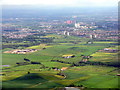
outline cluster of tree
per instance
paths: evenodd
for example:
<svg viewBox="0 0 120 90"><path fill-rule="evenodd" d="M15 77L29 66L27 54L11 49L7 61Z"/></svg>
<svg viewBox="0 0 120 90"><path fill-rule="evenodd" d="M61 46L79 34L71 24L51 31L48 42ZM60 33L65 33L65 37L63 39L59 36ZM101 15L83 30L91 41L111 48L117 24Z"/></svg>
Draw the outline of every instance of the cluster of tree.
<svg viewBox="0 0 120 90"><path fill-rule="evenodd" d="M57 75L64 76L64 77L67 76L63 73L57 73Z"/></svg>
<svg viewBox="0 0 120 90"><path fill-rule="evenodd" d="M120 62L101 62L89 61L85 62L81 61L78 63L73 63L72 62L71 67L75 66L79 66L92 65L96 65L107 66L116 67L120 67Z"/></svg>
<svg viewBox="0 0 120 90"><path fill-rule="evenodd" d="M38 43L36 42L43 43L48 43L53 41L53 38L41 38L39 34L35 34L37 35L30 35L26 37L20 39L21 40L22 39L22 41L28 41L34 43L34 42ZM42 36L44 36L43 34Z"/></svg>
<svg viewBox="0 0 120 90"><path fill-rule="evenodd" d="M53 62L58 62L67 64L71 64L70 68L71 67L76 66L82 66L77 63L76 63L72 62L74 63L68 62L57 60L50 60Z"/></svg>
<svg viewBox="0 0 120 90"><path fill-rule="evenodd" d="M58 62L67 64L71 64L72 63L68 62L57 60L50 60L53 62Z"/></svg>
<svg viewBox="0 0 120 90"><path fill-rule="evenodd" d="M24 60L30 62L30 60L25 58L24 59Z"/></svg>
<svg viewBox="0 0 120 90"><path fill-rule="evenodd" d="M94 56L88 56L82 55L80 56L84 59L89 59L93 57Z"/></svg>
<svg viewBox="0 0 120 90"><path fill-rule="evenodd" d="M2 48L4 49L5 48L11 48L15 49L19 47L27 47L35 45L39 45L41 43L52 43L54 38L42 38L38 35L40 34L36 35L32 36L32 35L22 38L12 38L2 37L3 39L2 43L3 42ZM5 44L8 43L9 43L9 44ZM10 43L15 43L13 44ZM21 43L22 43L22 44L21 45Z"/></svg>
<svg viewBox="0 0 120 90"><path fill-rule="evenodd" d="M15 63L18 65L22 65L35 64L42 64L39 62L35 62L31 61L28 59L24 58L24 61L26 62L19 62Z"/></svg>
<svg viewBox="0 0 120 90"><path fill-rule="evenodd" d="M58 69L60 68L54 67L50 67L53 69Z"/></svg>
<svg viewBox="0 0 120 90"><path fill-rule="evenodd" d="M42 64L39 62L32 62L31 60L31 64Z"/></svg>
<svg viewBox="0 0 120 90"><path fill-rule="evenodd" d="M41 43L52 43L53 42L53 38L43 38L39 41L41 41Z"/></svg>
<svg viewBox="0 0 120 90"><path fill-rule="evenodd" d="M101 39L97 39L94 41L115 41L117 40L107 39L103 39L105 40Z"/></svg>
<svg viewBox="0 0 120 90"><path fill-rule="evenodd" d="M83 62L81 61L77 64L79 65L83 64L81 65L85 64L84 65L88 64L91 65L96 65L109 66L116 67L120 67L120 62L99 62L91 61Z"/></svg>
<svg viewBox="0 0 120 90"><path fill-rule="evenodd" d="M65 87L85 87L83 85L79 85L71 84L67 86Z"/></svg>
<svg viewBox="0 0 120 90"><path fill-rule="evenodd" d="M79 66L83 66L85 65L80 65L76 63L73 62L73 64L72 62L70 67Z"/></svg>
<svg viewBox="0 0 120 90"><path fill-rule="evenodd" d="M116 67L120 67L120 62L101 62L89 61L85 62L81 61L77 63L72 62L74 63L72 63L58 60L52 60L50 61L63 63L67 64L71 64L71 67L75 66L79 66L92 65L96 65L107 66Z"/></svg>
<svg viewBox="0 0 120 90"><path fill-rule="evenodd" d="M18 62L15 64L20 65L27 65L31 63L27 62Z"/></svg>
<svg viewBox="0 0 120 90"><path fill-rule="evenodd" d="M18 49L16 48L23 47L30 47L31 46L41 44L39 43L23 43L25 44L20 45L22 44L13 44L15 45L11 44L6 45L4 44L2 45L2 49L9 48Z"/></svg>

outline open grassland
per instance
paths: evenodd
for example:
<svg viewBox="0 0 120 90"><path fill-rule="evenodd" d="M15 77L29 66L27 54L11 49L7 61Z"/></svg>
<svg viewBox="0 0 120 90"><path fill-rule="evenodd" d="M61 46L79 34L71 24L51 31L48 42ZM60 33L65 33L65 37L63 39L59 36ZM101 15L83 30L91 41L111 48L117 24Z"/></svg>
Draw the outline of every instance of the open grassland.
<svg viewBox="0 0 120 90"><path fill-rule="evenodd" d="M51 35L42 36L48 38L50 37L55 38L62 38L62 35L61 35L49 34Z"/></svg>
<svg viewBox="0 0 120 90"><path fill-rule="evenodd" d="M65 79L71 80L71 79L73 80L78 79L78 81L75 82L75 85L84 85L85 87L92 88L118 88L118 76L115 75L119 72L115 72L113 71L117 68L110 67L112 68L108 67L96 66L82 66L80 67L74 67L69 69L69 70L63 72L67 75L67 78ZM79 80L79 78L83 79L82 78L84 78L84 80ZM85 79L84 77L86 77ZM105 84L102 84L103 83Z"/></svg>
<svg viewBox="0 0 120 90"><path fill-rule="evenodd" d="M17 63L15 62L20 62L22 59L23 61L24 55L14 54L4 54L3 52L2 57L2 64L5 65L15 65Z"/></svg>
<svg viewBox="0 0 120 90"><path fill-rule="evenodd" d="M94 57L90 59L90 61L94 61L105 62L114 62L118 61L118 53L111 53L101 52L97 52L93 54L92 55L90 55Z"/></svg>
<svg viewBox="0 0 120 90"><path fill-rule="evenodd" d="M5 65L15 65L17 61L18 62L23 62L25 57L26 58L27 58L31 60L32 61L36 61L40 62L44 61L42 62L50 61L53 57L48 56L34 55L26 54L28 55L20 54L22 55L18 54L4 54L2 55L3 59L2 64Z"/></svg>
<svg viewBox="0 0 120 90"><path fill-rule="evenodd" d="M89 75L96 74L94 75L99 74L108 74L106 73L112 71L117 68L112 67L98 66L87 65L89 66L85 66L73 67L68 70L67 69L67 73L68 71L71 72L78 72L82 74L86 74ZM116 74L116 73L115 72L115 74ZM65 72L66 72L66 71L65 71Z"/></svg>
<svg viewBox="0 0 120 90"><path fill-rule="evenodd" d="M36 52L24 55L20 54L22 55L16 54L3 54L3 62L4 66L6 63L6 65L11 64L15 64L16 62L23 61L23 58L27 58L31 60L32 61L41 61L39 62L50 61L52 58L57 57L59 58L56 58L64 61L66 60L69 61L75 61L75 62L82 59L79 57L82 55L90 55L101 49L105 48L106 46L104 44L99 46L98 45L94 46L96 45L80 44L64 43L61 44L61 43L57 45L52 44L54 45L52 46L53 45L49 45L53 47L46 46L47 48L43 50L40 50ZM74 54L76 56L73 60L73 58L69 59L64 59L60 57L65 54ZM31 46L33 47L28 47L32 49L39 48L36 46ZM40 49L42 46L42 49L45 45L46 44L41 44Z"/></svg>
<svg viewBox="0 0 120 90"><path fill-rule="evenodd" d="M90 40L86 38L81 38L73 36L61 36L61 38L58 38L54 39L54 42L59 43L68 43L72 42L73 43L78 42L76 43L83 42Z"/></svg>
<svg viewBox="0 0 120 90"><path fill-rule="evenodd" d="M86 80L80 81L81 82L76 82L75 85L84 85L85 87L94 88L119 88L118 77L117 76L103 75L96 75L98 76L94 76Z"/></svg>
<svg viewBox="0 0 120 90"><path fill-rule="evenodd" d="M15 50L11 48L6 48L0 51L3 52L8 51Z"/></svg>
<svg viewBox="0 0 120 90"><path fill-rule="evenodd" d="M29 70L29 68L23 71L9 72L9 73L7 72L6 76L3 77L4 81L3 83L3 87L14 87L12 88L18 87L22 88L26 87L33 88L47 88L49 85L50 87L48 88L53 88L58 87L67 86L72 84L77 85L82 85L89 88L118 88L118 76L115 75L118 73L113 71L117 68L110 67L94 66L80 66L78 67L72 67L67 70L61 72L64 73L65 73L66 77L64 80L62 76L57 75L58 71L54 71L52 70L48 71L48 70L37 71L33 70ZM28 69L31 73L29 74L27 74ZM23 68L19 68L22 70L23 70ZM20 67L22 67L21 65Z"/></svg>
<svg viewBox="0 0 120 90"><path fill-rule="evenodd" d="M76 63L82 60L82 57L78 56L73 57L75 58L68 58L56 57L52 59L54 60L58 60L66 62L75 63Z"/></svg>
<svg viewBox="0 0 120 90"><path fill-rule="evenodd" d="M89 40L88 39L75 37L70 37L51 35L45 36L47 37L55 37L54 43L42 44L35 46L28 47L27 49L38 49L38 51L33 53L25 54L9 54L3 53L2 57L3 57L2 65L10 65L10 67L3 67L3 71L1 72L5 75L1 76L3 79L3 88L49 88L47 87L52 88L68 86L72 84L78 86L78 85L82 85L88 88L118 88L118 76L116 76L118 73L118 68L112 67L100 66L88 65L75 67L71 67L71 64L62 63L58 62L51 62L51 60L57 60L72 63L77 63L82 60L81 54L82 55L89 56L87 55L94 56L89 60L91 61L108 62L112 62L117 61L117 53L112 53L98 52L98 51L107 47L114 49L118 48L118 46L114 45L117 43L115 42L99 42L95 41L94 44L87 44L85 43ZM16 63L19 62L24 62L24 58L26 58L30 60L31 61L39 62L42 64L33 64L17 66ZM72 54L76 56L72 58L62 58L62 56L68 54ZM52 67L55 67L60 69L63 67L68 67L68 69L61 71L52 69ZM65 76L58 75L58 73L63 73ZM5 49L7 50L2 50L4 51L9 50L11 49Z"/></svg>
<svg viewBox="0 0 120 90"><path fill-rule="evenodd" d="M56 68L68 67L70 66L70 64L66 64L57 62L50 62L52 63L48 62L43 62L41 63L47 67L58 67Z"/></svg>
<svg viewBox="0 0 120 90"><path fill-rule="evenodd" d="M10 72L10 74L6 74L6 78L4 75L3 78L3 88L34 88L40 85L44 85L43 89L44 88L46 88L45 82L47 85L49 82L49 85L53 87L55 87L54 84L57 85L57 83L50 83L51 82L55 80L60 80L58 79L64 78L55 74L57 73L54 71L43 71L45 72L41 71L42 72L38 71L29 71L32 73L28 74L27 75L27 70L25 71L20 71L14 72Z"/></svg>
<svg viewBox="0 0 120 90"><path fill-rule="evenodd" d="M2 45L25 45L25 43L5 43Z"/></svg>
<svg viewBox="0 0 120 90"><path fill-rule="evenodd" d="M42 75L34 73L30 73L32 74L27 74L21 77L11 80L7 81L8 82L3 82L3 88L5 86L6 87L10 87L8 88L12 87L16 88L14 87L19 88L23 88L27 87L25 88L29 87L33 87L33 89L35 85L36 87L36 84L40 84L43 83L48 82L48 80L42 77ZM11 84L10 85L10 83L11 83Z"/></svg>
<svg viewBox="0 0 120 90"><path fill-rule="evenodd" d="M114 47L110 47L110 49L120 49L120 46L112 46Z"/></svg>
<svg viewBox="0 0 120 90"><path fill-rule="evenodd" d="M81 45L68 44L66 45L67 44L64 44L60 45L55 45L54 47L50 47L44 50L41 50L37 52L32 53L32 54L37 55L41 55L56 56L61 56L65 54L75 54L77 56L82 54L87 55L89 55L97 51L98 50L105 48L105 46L98 46L84 45L85 46Z"/></svg>
<svg viewBox="0 0 120 90"><path fill-rule="evenodd" d="M37 65L33 64L28 64L30 65L23 65L19 66L15 65L17 66L12 66L7 69L7 68L2 71L4 72L8 71L8 70L12 72L12 71L16 71L14 72L19 71L24 71L29 70L27 71L32 70L41 70L39 69L43 66L42 65L36 64Z"/></svg>

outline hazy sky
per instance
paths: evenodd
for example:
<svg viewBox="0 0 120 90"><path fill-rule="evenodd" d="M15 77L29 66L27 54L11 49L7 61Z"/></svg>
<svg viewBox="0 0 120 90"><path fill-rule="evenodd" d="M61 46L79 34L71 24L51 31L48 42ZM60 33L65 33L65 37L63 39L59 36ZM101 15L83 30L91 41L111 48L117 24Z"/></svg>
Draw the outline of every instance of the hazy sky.
<svg viewBox="0 0 120 90"><path fill-rule="evenodd" d="M3 5L49 5L64 6L117 6L119 0L0 0L0 3Z"/></svg>

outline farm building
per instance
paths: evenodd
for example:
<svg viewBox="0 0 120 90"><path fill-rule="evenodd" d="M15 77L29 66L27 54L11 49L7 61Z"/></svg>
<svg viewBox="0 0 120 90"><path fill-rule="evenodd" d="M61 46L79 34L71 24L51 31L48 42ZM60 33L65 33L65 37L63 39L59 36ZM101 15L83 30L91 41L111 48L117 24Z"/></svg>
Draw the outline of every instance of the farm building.
<svg viewBox="0 0 120 90"><path fill-rule="evenodd" d="M72 58L76 56L74 55L70 54L72 55L64 55L61 57L66 58Z"/></svg>
<svg viewBox="0 0 120 90"><path fill-rule="evenodd" d="M59 70L60 72L60 69L56 67L51 68L54 69L56 71L58 71Z"/></svg>
<svg viewBox="0 0 120 90"><path fill-rule="evenodd" d="M88 61L88 59L84 59L81 61L86 62Z"/></svg>
<svg viewBox="0 0 120 90"><path fill-rule="evenodd" d="M117 74L117 76L120 76L120 74Z"/></svg>
<svg viewBox="0 0 120 90"><path fill-rule="evenodd" d="M88 41L87 44L93 44L93 42L92 41Z"/></svg>
<svg viewBox="0 0 120 90"><path fill-rule="evenodd" d="M25 49L19 50L21 49L17 49L15 50L7 51L3 52L6 53L19 54L24 54L34 52L38 50L34 49Z"/></svg>
<svg viewBox="0 0 120 90"><path fill-rule="evenodd" d="M104 48L104 52L115 53L119 51L119 50L116 49Z"/></svg>
<svg viewBox="0 0 120 90"><path fill-rule="evenodd" d="M62 67L61 70L63 71L69 68L67 67Z"/></svg>

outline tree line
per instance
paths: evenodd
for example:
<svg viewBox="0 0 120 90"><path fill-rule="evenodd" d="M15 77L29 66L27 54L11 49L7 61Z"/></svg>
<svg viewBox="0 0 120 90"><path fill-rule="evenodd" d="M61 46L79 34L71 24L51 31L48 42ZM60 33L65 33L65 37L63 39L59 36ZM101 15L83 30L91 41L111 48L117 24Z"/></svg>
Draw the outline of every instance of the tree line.
<svg viewBox="0 0 120 90"><path fill-rule="evenodd" d="M71 67L76 66L80 66L91 65L95 65L99 66L97 65L103 66L107 66L116 67L120 67L120 62L119 61L113 62L101 62L89 61L85 62L81 61L77 63L72 62L74 63L68 62L57 60L50 60L53 62L58 62L67 64L71 64Z"/></svg>

